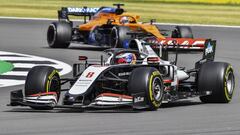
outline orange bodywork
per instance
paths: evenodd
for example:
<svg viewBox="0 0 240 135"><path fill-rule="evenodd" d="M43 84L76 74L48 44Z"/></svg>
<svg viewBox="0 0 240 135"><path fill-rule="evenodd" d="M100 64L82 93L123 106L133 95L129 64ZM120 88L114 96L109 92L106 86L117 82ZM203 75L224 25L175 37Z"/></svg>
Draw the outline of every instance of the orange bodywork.
<svg viewBox="0 0 240 135"><path fill-rule="evenodd" d="M84 24L78 26L81 31L91 31L94 27L104 25L102 24L107 24L108 21L111 20L113 25L126 26L128 26L131 30L136 31L141 30L139 31L143 31L147 33L150 33L156 37L160 39L165 39L165 38L160 32L156 26L149 23L142 23L138 22L139 16L127 14L128 13L124 13L120 15L118 15L114 13L102 13L100 12L93 16L91 20L88 20L90 21ZM122 23L121 20L123 17L128 18L128 23Z"/></svg>

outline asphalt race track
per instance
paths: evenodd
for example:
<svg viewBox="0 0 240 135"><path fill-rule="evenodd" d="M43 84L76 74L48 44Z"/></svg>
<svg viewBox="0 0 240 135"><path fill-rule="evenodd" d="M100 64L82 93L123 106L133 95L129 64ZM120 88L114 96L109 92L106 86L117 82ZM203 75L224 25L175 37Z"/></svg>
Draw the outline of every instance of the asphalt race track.
<svg viewBox="0 0 240 135"><path fill-rule="evenodd" d="M23 86L0 88L0 134L5 135L68 135L76 134L79 135L88 135L92 134L105 135L161 135L184 135L188 134L199 135L240 135L240 89L238 84L240 76L239 72L240 64L240 46L239 42L240 38L240 29L232 28L192 27L195 37L200 37L217 39L217 47L216 60L228 62L232 64L235 70L236 85L234 98L230 104L202 104L197 98L176 103L165 105L157 111L149 112L134 112L123 110L110 110L104 111L100 110L94 111L87 111L83 112L79 110L60 109L51 111L37 111L27 108L15 108L7 107L6 104L9 103L9 94L11 90L15 90L23 88ZM50 21L0 19L0 51L4 51L15 52L46 57L59 60L71 64L77 61L78 55L86 55L93 59L99 57L99 50L89 50L89 48L73 45L68 49L51 49L47 47L46 38L46 29ZM194 61L198 59L196 55L191 54L182 57L179 63L188 67L193 67ZM166 28L166 26L159 26L162 28ZM69 73L67 77L72 76Z"/></svg>

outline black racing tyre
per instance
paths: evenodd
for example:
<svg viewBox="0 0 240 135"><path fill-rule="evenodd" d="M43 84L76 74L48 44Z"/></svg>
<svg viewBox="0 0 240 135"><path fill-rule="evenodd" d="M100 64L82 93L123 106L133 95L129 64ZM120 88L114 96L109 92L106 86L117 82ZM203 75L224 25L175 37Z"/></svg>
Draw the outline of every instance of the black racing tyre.
<svg viewBox="0 0 240 135"><path fill-rule="evenodd" d="M43 93L50 92L56 92L57 94L57 100L59 99L60 95L61 86L60 83L60 79L58 71L54 68L49 66L34 66L29 72L26 79L25 86L25 96L30 96L30 95ZM36 106L38 107L32 106L30 106L31 108L40 110L44 110L53 109L52 107L42 107Z"/></svg>
<svg viewBox="0 0 240 135"><path fill-rule="evenodd" d="M234 91L235 84L235 80L232 66L230 64L222 62L209 62L202 65L198 74L198 84L197 84L199 92L206 91L212 91L211 95L203 96L200 97L200 100L205 103L228 103L231 101Z"/></svg>
<svg viewBox="0 0 240 135"><path fill-rule="evenodd" d="M68 48L68 47L70 44L72 37L72 28L70 23L62 21L58 22L54 22L49 25L47 32L47 40L49 47L54 48Z"/></svg>
<svg viewBox="0 0 240 135"><path fill-rule="evenodd" d="M147 103L149 107L148 109L151 110L157 110L160 106L162 102L163 98L164 91L164 87L163 83L162 78L159 71L155 68L151 67L141 67L133 70L129 78L128 87L129 92L133 94L135 93L144 92L146 97Z"/></svg>
<svg viewBox="0 0 240 135"><path fill-rule="evenodd" d="M176 26L174 31L173 29L172 35L172 38L193 38L193 34L191 28L192 27L186 26Z"/></svg>
<svg viewBox="0 0 240 135"><path fill-rule="evenodd" d="M111 31L110 36L110 46L113 48L122 48L127 47L124 45L128 44L129 40L130 42L131 36L126 34L129 32L130 32L130 28L126 26L114 26Z"/></svg>

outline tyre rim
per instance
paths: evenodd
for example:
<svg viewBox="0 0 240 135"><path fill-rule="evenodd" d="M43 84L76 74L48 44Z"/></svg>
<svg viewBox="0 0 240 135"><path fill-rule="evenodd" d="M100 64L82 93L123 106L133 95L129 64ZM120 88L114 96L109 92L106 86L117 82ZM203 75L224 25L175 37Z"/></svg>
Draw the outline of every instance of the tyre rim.
<svg viewBox="0 0 240 135"><path fill-rule="evenodd" d="M51 24L50 24L47 34L47 40L49 44L49 45L53 45L55 40L56 40L56 29L55 25Z"/></svg>
<svg viewBox="0 0 240 135"><path fill-rule="evenodd" d="M229 72L226 77L227 87L228 93L231 95L233 93L234 87L234 76L232 72Z"/></svg>
<svg viewBox="0 0 240 135"><path fill-rule="evenodd" d="M114 28L112 29L111 40L111 46L115 48L117 46L118 38L117 32L116 28Z"/></svg>
<svg viewBox="0 0 240 135"><path fill-rule="evenodd" d="M157 78L154 78L153 82L153 86L152 90L153 92L153 96L156 101L160 101L162 97L162 96L161 81L159 77L155 77Z"/></svg>

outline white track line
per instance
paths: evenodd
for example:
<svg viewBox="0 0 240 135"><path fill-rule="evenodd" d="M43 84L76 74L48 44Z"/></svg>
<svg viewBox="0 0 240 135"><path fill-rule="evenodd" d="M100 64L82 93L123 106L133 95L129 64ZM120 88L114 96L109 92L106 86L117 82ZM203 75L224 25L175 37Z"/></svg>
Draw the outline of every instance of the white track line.
<svg viewBox="0 0 240 135"><path fill-rule="evenodd" d="M25 83L25 80L19 80L5 79L0 79L0 83L1 81L0 87L5 87L12 86L17 85L21 85ZM15 85L13 85L13 84L14 84Z"/></svg>
<svg viewBox="0 0 240 135"><path fill-rule="evenodd" d="M50 20L55 21L53 20L58 20L58 19L44 18L35 18L21 17L10 17L4 16L0 16L0 19L13 19L26 20Z"/></svg>
<svg viewBox="0 0 240 135"><path fill-rule="evenodd" d="M0 75L6 75L19 76L27 76L28 72L24 71L11 71L7 72Z"/></svg>
<svg viewBox="0 0 240 135"><path fill-rule="evenodd" d="M240 26L235 26L221 25L214 25L200 24L185 24L171 23L155 23L153 24L160 25L172 25L170 26L174 25L173 26L179 25L177 26L193 26L196 27L194 26L199 27L207 27L222 28L240 28Z"/></svg>
<svg viewBox="0 0 240 135"><path fill-rule="evenodd" d="M153 24L162 25L172 25L176 26L174 25L187 26L191 26L204 27L208 27L223 28L240 28L240 26L236 26L222 25L215 25L199 24L186 24L170 23L155 23ZM17 17L10 17L0 16L0 19L9 19L24 20L41 20L45 21L43 20L50 21L48 20L52 21L56 21L59 19L44 18L33 18ZM73 21L84 21L81 19L73 19Z"/></svg>
<svg viewBox="0 0 240 135"><path fill-rule="evenodd" d="M39 59L27 57L13 57L5 56L7 57L3 56L0 55L0 60L7 61L12 61L10 60L19 61L44 61L45 60L46 62L46 59Z"/></svg>
<svg viewBox="0 0 240 135"><path fill-rule="evenodd" d="M60 65L52 64L33 64L19 63L14 63L13 66L14 64L14 68L31 68L35 66L51 66L57 68L58 69L63 68L65 68Z"/></svg>
<svg viewBox="0 0 240 135"><path fill-rule="evenodd" d="M72 68L71 66L63 62L56 60L48 58L38 56L23 54L19 53L9 52L0 51L0 60L7 61L13 61L12 63L15 69L16 68L23 68L23 71L11 71L1 74L7 78L5 80L3 76L1 80L0 78L0 88L3 87L5 87L17 85L24 84L25 80L12 79L8 79L8 77L15 77L13 76L20 77L26 77L28 73L29 68L33 68L31 67L42 65L47 66L51 66L56 68L57 69L61 69L60 74L60 75L64 75L70 72L71 72ZM42 61L43 63L44 64L39 64L29 63L29 61ZM45 64L44 61L49 62L47 63L51 62L54 64ZM24 62L27 61L26 63ZM24 70L25 69L27 70Z"/></svg>
<svg viewBox="0 0 240 135"><path fill-rule="evenodd" d="M58 65L50 64L28 64L14 63L14 67L25 68L32 68L34 66L39 65L52 66L59 69L59 68L63 68L63 69L60 73L60 75L64 75L70 72L71 72L72 68L71 66L63 62L56 60L48 58L37 56L25 54L9 52L0 51L0 60L17 60L15 61L19 60L20 61L24 59L24 60L29 61L27 60L32 61L30 60L37 61L50 61L57 64ZM19 58L21 57L1 57L1 55L16 55L25 56L25 58L23 57ZM13 58L15 59L10 59Z"/></svg>

